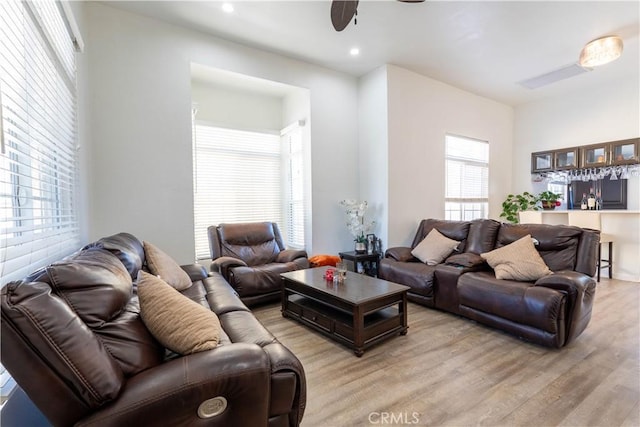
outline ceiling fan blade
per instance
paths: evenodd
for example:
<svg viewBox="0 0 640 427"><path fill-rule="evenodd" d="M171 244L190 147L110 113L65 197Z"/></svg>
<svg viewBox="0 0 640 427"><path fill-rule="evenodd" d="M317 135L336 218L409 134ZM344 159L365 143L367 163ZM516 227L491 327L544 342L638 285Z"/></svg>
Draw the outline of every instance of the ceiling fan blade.
<svg viewBox="0 0 640 427"><path fill-rule="evenodd" d="M351 20L356 13L359 0L333 0L331 6L331 20L334 27L336 31L340 31L344 30Z"/></svg>

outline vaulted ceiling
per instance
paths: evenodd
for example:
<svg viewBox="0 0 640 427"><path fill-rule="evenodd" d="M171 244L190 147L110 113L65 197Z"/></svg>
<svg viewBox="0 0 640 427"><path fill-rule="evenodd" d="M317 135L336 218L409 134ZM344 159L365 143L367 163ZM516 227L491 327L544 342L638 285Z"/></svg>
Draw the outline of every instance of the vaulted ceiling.
<svg viewBox="0 0 640 427"><path fill-rule="evenodd" d="M323 66L360 77L385 63L394 64L471 92L512 105L604 85L615 85L618 81L633 78L640 80L640 2L636 1L512 1L500 2L478 1L428 1L412 4L389 0L379 1L360 0L356 25L352 21L343 32L336 32L330 22L330 1L264 1L231 1L234 8L233 13L224 13L221 1L159 1L107 2L109 5L207 33L222 38ZM624 41L624 50L621 58L614 62L536 89L523 88L518 82L575 64L583 45L596 38L610 34L620 35ZM349 52L354 46L360 50L359 56L352 56Z"/></svg>

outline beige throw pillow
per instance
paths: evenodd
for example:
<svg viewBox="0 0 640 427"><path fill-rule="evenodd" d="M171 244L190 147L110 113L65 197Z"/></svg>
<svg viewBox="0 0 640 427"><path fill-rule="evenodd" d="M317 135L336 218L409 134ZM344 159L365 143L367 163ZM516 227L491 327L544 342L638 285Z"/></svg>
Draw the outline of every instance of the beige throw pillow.
<svg viewBox="0 0 640 427"><path fill-rule="evenodd" d="M190 277L170 256L151 243L144 241L143 243L146 261L149 269L151 273L159 277L174 288L179 291L189 288L192 284Z"/></svg>
<svg viewBox="0 0 640 427"><path fill-rule="evenodd" d="M221 327L219 320L216 314L180 293L161 279L146 272L140 271L137 279L138 283L137 289L140 306L140 316L152 335L165 347L177 353L185 355L212 349L218 345Z"/></svg>
<svg viewBox="0 0 640 427"><path fill-rule="evenodd" d="M412 255L428 265L435 265L440 263L443 261L456 249L460 242L446 237L434 228L428 234L411 252Z"/></svg>
<svg viewBox="0 0 640 427"><path fill-rule="evenodd" d="M500 279L522 281L534 281L552 273L544 261L535 248L531 236L528 235L507 245L481 255L494 270L496 278Z"/></svg>

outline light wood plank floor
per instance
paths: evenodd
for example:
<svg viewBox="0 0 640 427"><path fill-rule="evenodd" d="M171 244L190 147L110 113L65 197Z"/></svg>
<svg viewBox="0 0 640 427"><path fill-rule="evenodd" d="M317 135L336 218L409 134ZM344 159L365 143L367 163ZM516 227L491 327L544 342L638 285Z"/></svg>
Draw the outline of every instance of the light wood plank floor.
<svg viewBox="0 0 640 427"><path fill-rule="evenodd" d="M308 400L303 422L303 427L329 427L386 425L471 426L640 426L640 283L604 279L598 284L591 322L583 334L565 349L557 350L530 344L507 334L457 316L409 303L409 334L390 339L366 351L362 358L356 358L352 351L289 319L282 318L279 304L256 308L253 312L267 328L302 361L307 376Z"/></svg>

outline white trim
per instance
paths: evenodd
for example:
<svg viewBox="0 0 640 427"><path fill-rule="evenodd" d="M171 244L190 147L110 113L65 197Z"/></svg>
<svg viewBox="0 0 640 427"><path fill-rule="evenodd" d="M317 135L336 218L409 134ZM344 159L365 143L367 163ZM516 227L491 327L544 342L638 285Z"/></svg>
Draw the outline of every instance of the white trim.
<svg viewBox="0 0 640 427"><path fill-rule="evenodd" d="M303 119L294 122L284 128L280 131L280 135L283 136L295 129L299 127L304 127L305 125L305 120Z"/></svg>
<svg viewBox="0 0 640 427"><path fill-rule="evenodd" d="M0 155L4 155L5 153L5 139L3 127L3 117L2 98L2 94L1 83L3 82L0 82Z"/></svg>
<svg viewBox="0 0 640 427"><path fill-rule="evenodd" d="M84 42L79 28L73 12L70 5L68 1L62 0L57 2L61 11L61 13L67 25L67 29L75 47L76 52L80 53L84 52Z"/></svg>
<svg viewBox="0 0 640 427"><path fill-rule="evenodd" d="M244 126L232 124L220 123L217 122L197 119L193 122L197 125L200 125L225 129L241 131L260 133L274 135L281 135L281 131L272 129L265 129L253 128L248 126Z"/></svg>

